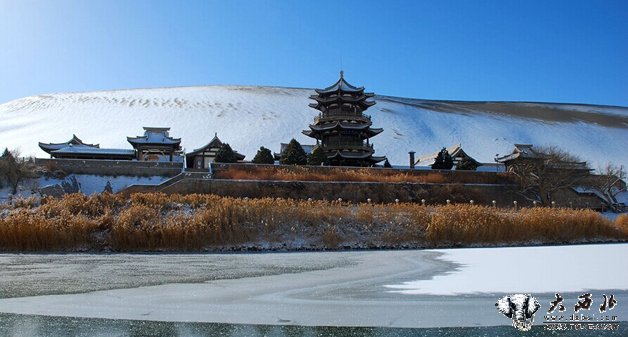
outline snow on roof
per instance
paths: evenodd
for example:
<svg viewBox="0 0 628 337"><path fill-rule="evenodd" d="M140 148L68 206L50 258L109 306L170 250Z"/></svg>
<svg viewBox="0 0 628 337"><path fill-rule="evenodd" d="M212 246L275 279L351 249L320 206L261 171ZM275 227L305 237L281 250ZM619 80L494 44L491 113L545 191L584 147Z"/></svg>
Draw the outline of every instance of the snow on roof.
<svg viewBox="0 0 628 337"><path fill-rule="evenodd" d="M162 127L144 127L144 136L132 137L127 137L127 140L132 144L160 144L175 145L181 143L181 138L174 138L169 136L169 132L170 128Z"/></svg>
<svg viewBox="0 0 628 337"><path fill-rule="evenodd" d="M416 161L415 164L418 166L429 166L433 164L436 158L440 152L440 150L433 153L419 157ZM459 151L461 151L461 144L456 144L446 148L447 152L454 158L458 155Z"/></svg>
<svg viewBox="0 0 628 337"><path fill-rule="evenodd" d="M73 134L71 139L65 142L61 143L45 143L39 142L39 147L46 152L49 153L53 151L58 150L71 145L76 146L83 146L95 148L99 148L99 144L86 144L79 138L74 134Z"/></svg>
<svg viewBox="0 0 628 337"><path fill-rule="evenodd" d="M364 87L356 87L352 85L345 81L343 71L341 71L339 80L330 86L324 89L316 89L315 91L320 94L323 94L337 92L339 91L356 93L364 90Z"/></svg>
<svg viewBox="0 0 628 337"><path fill-rule="evenodd" d="M217 136L217 132L214 137L211 139L209 143L186 154L186 157L189 157L194 156L205 151L210 148L219 147L223 145L223 143ZM242 160L246 156L242 154L237 152L238 151L233 150L234 154Z"/></svg>
<svg viewBox="0 0 628 337"><path fill-rule="evenodd" d="M50 152L56 154L89 154L112 155L126 155L135 156L135 150L129 149L118 149L98 148L86 146L69 146Z"/></svg>

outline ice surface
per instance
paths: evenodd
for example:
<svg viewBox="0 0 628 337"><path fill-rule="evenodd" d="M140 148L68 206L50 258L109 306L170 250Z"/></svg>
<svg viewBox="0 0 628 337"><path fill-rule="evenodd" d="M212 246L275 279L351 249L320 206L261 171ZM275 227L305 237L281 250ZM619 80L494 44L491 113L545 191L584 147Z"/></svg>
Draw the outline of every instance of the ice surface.
<svg viewBox="0 0 628 337"><path fill-rule="evenodd" d="M429 250L257 254L125 255L74 254L60 255L0 255L0 282L20 297L0 299L0 312L17 314L181 322L213 322L243 324L283 324L313 326L376 326L399 327L490 326L511 324L494 308L496 300L507 294L531 292L541 304L541 312L546 309L555 292L559 292L572 302L579 295L573 292L593 288L596 301L603 293L615 295L619 303L628 303L626 271L621 262L628 250L628 244L607 245ZM612 312L623 320L628 316L628 307L620 304ZM410 293L392 293L387 285L403 285L395 289Z"/></svg>

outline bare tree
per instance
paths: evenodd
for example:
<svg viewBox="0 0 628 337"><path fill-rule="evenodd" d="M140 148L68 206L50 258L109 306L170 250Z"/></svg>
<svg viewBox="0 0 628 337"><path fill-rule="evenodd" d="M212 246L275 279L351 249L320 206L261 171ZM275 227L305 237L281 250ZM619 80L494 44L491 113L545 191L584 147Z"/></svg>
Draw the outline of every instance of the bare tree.
<svg viewBox="0 0 628 337"><path fill-rule="evenodd" d="M625 179L626 179L626 172L623 166L619 166L608 163L605 167L598 170L600 174L593 177L592 182L593 187L597 189L601 193L601 197L605 200L606 204L614 211L618 211L617 207L618 203L616 198L618 194L628 191L627 190Z"/></svg>
<svg viewBox="0 0 628 337"><path fill-rule="evenodd" d="M0 179L7 183L11 188L12 194L17 193L18 186L24 179L34 177L34 174L32 166L26 159L20 157L17 150L10 151L6 148L0 157Z"/></svg>
<svg viewBox="0 0 628 337"><path fill-rule="evenodd" d="M535 155L533 158L527 158L516 162L512 164L509 170L514 173L521 187L520 194L528 199L538 201L544 204L549 204L555 192L562 189L574 187L585 179L590 176L590 170L586 162L582 161L577 157L556 147L540 147L534 149Z"/></svg>

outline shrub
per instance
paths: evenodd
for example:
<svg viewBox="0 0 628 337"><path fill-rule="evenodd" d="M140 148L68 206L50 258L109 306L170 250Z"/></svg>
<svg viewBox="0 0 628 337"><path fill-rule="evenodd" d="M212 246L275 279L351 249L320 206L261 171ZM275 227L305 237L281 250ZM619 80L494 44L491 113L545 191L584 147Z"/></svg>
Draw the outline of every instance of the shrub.
<svg viewBox="0 0 628 337"><path fill-rule="evenodd" d="M270 150L262 146L258 151L252 161L253 163L258 164L274 164L274 159L273 155Z"/></svg>
<svg viewBox="0 0 628 337"><path fill-rule="evenodd" d="M328 160L327 156L323 150L321 146L316 146L308 157L307 160L307 164L310 165L316 166L323 165L328 165Z"/></svg>
<svg viewBox="0 0 628 337"><path fill-rule="evenodd" d="M300 143L293 138L289 143L281 155L280 163L284 165L305 165L307 162L307 156Z"/></svg>
<svg viewBox="0 0 628 337"><path fill-rule="evenodd" d="M448 152L446 148L442 148L440 152L438 154L433 165L432 163L432 169L441 169L450 170L453 166L453 160Z"/></svg>
<svg viewBox="0 0 628 337"><path fill-rule="evenodd" d="M220 163L235 163L237 162L237 158L234 151L232 149L228 143L223 143L219 149L216 154L215 161L215 162Z"/></svg>

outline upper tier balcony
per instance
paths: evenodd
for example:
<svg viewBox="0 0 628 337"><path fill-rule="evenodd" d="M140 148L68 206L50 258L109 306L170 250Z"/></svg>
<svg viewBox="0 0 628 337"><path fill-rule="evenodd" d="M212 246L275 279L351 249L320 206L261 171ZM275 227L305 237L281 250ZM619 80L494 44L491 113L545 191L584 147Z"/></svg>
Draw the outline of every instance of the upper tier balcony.
<svg viewBox="0 0 628 337"><path fill-rule="evenodd" d="M354 121L364 123L371 123L371 116L361 113L356 113L348 111L340 111L332 111L321 114L314 118L315 124L336 121L344 121L342 120L350 121Z"/></svg>
<svg viewBox="0 0 628 337"><path fill-rule="evenodd" d="M360 144L358 143L342 142L332 142L323 144L322 149L326 151L337 150L361 151L369 152L370 153L374 152L373 144L368 144L364 143Z"/></svg>

